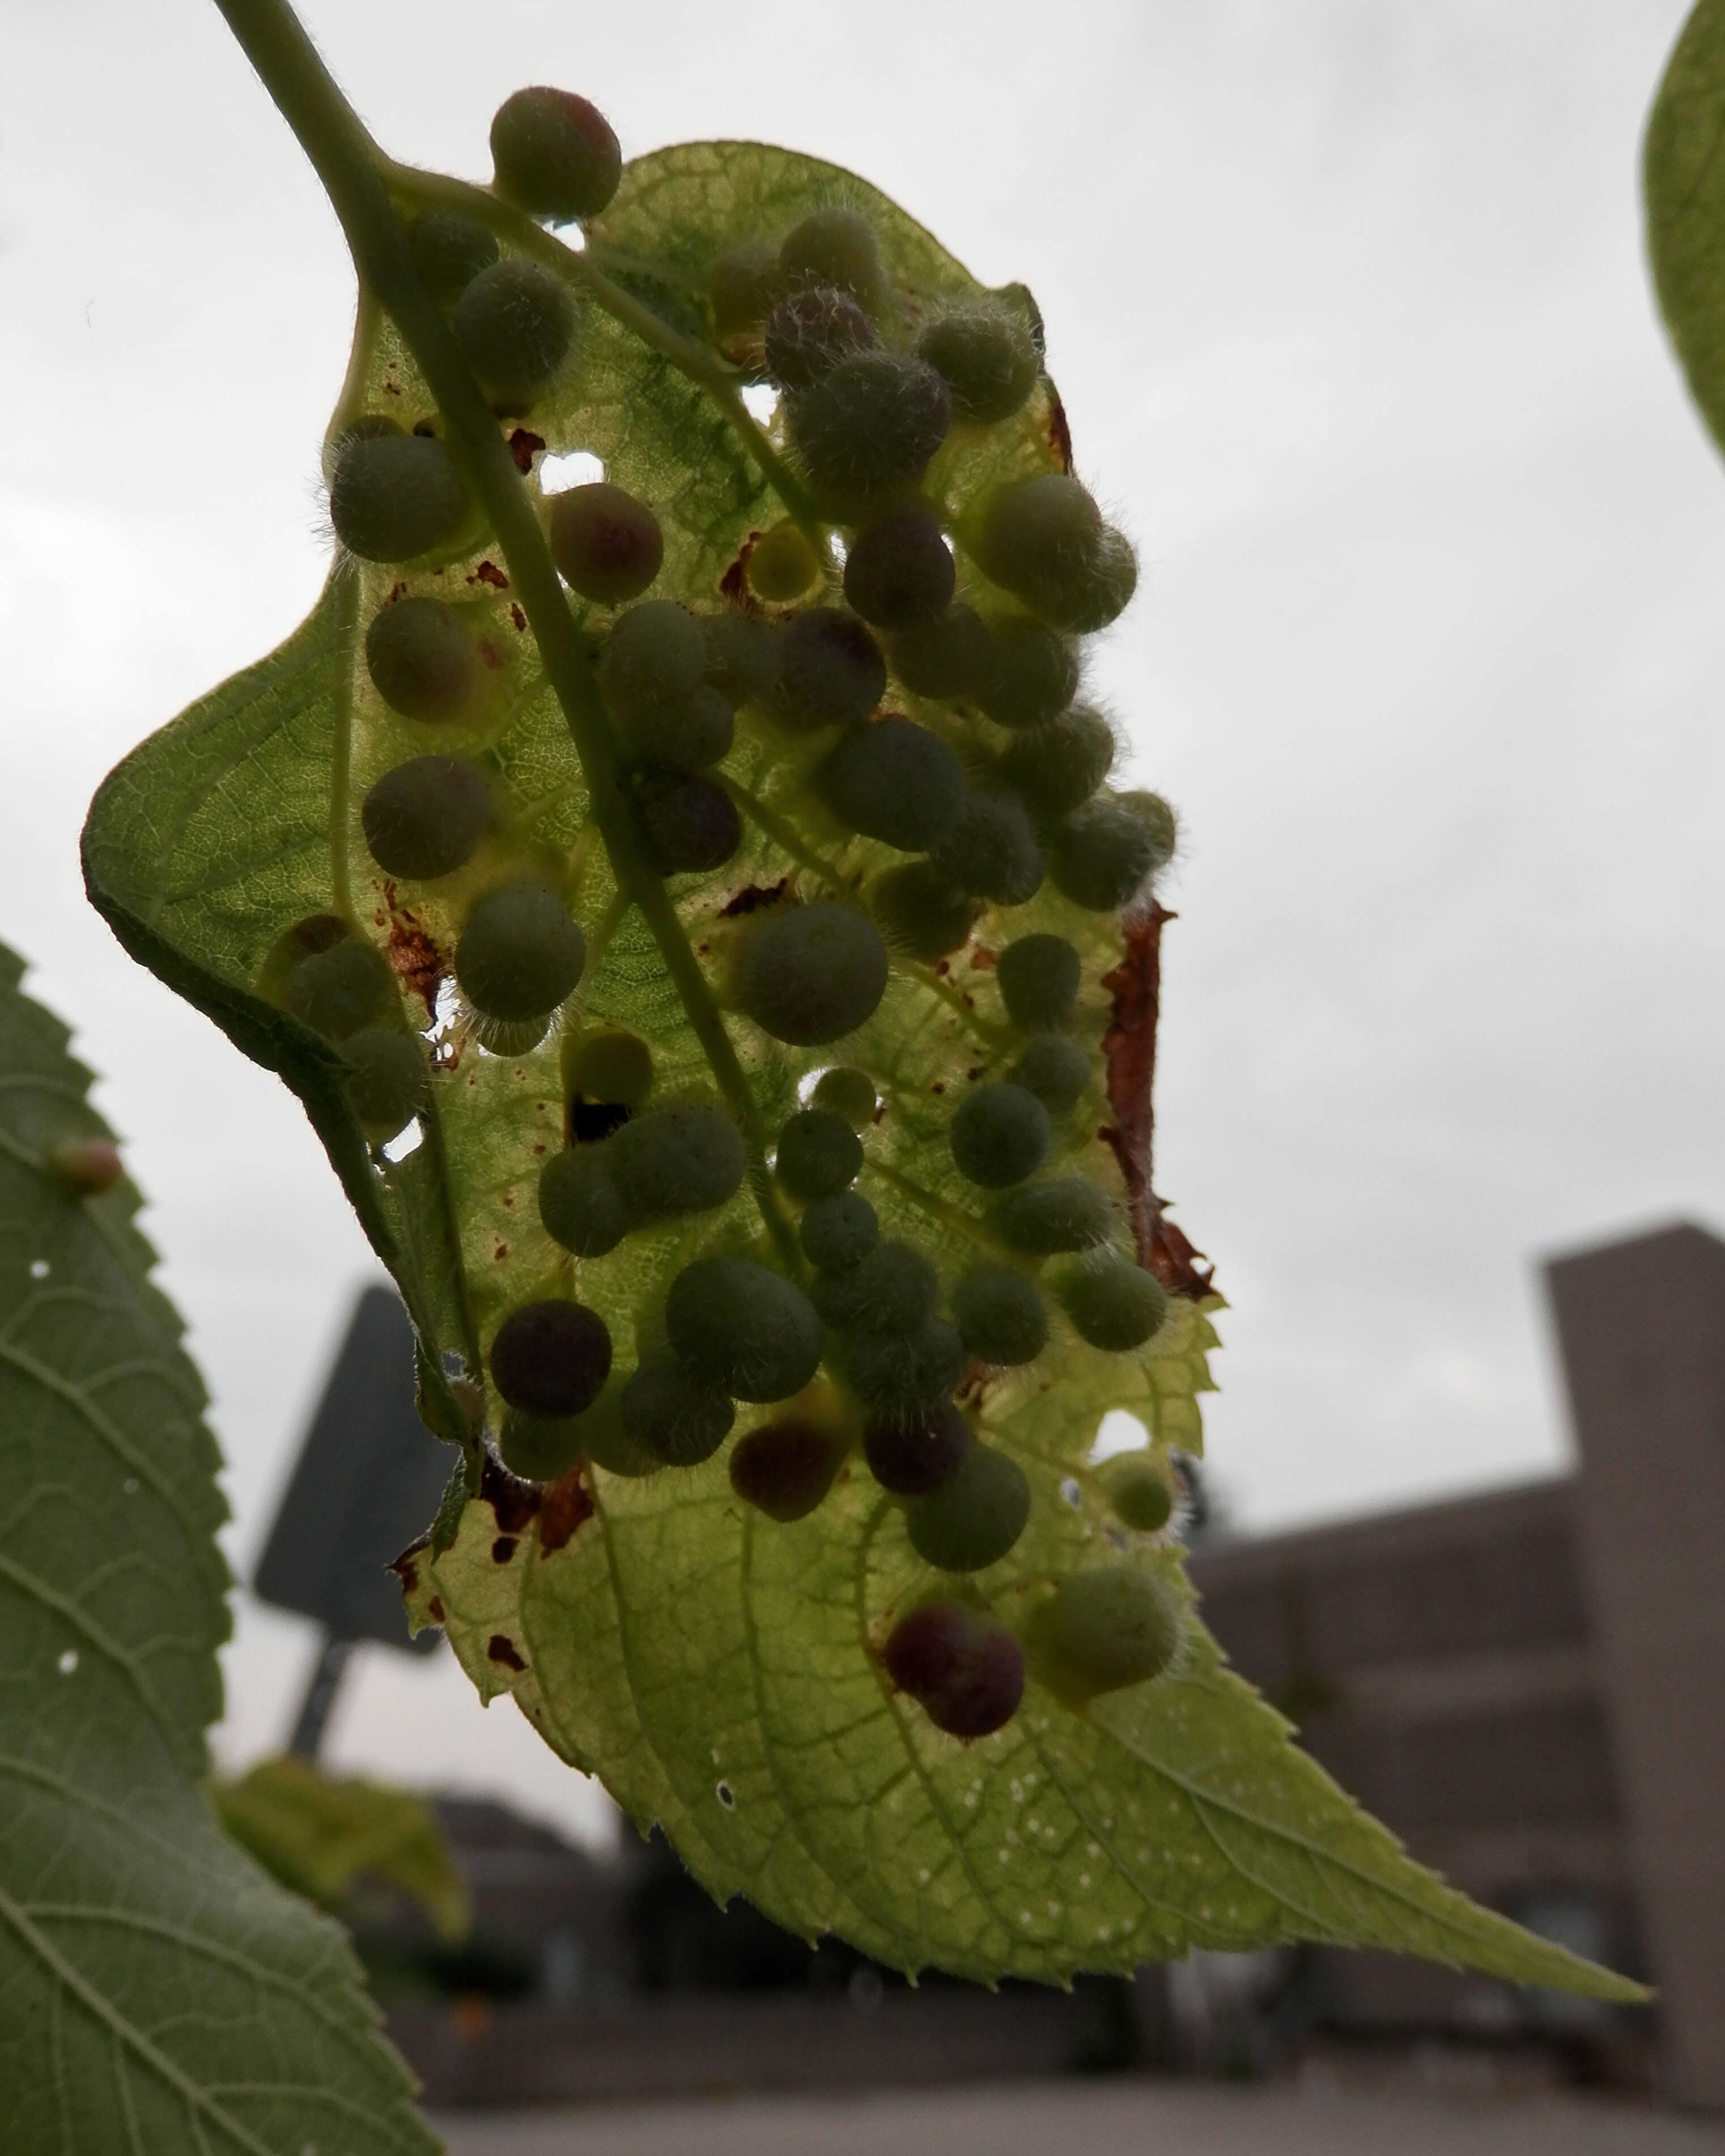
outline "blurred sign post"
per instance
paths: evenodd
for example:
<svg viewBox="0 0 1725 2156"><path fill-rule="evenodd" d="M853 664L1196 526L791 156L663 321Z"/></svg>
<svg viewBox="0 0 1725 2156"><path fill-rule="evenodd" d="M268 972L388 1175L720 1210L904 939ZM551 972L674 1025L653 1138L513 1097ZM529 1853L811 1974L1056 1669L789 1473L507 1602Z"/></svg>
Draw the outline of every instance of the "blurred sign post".
<svg viewBox="0 0 1725 2156"><path fill-rule="evenodd" d="M432 1631L409 1637L397 1580L386 1568L433 1518L452 1463L451 1451L425 1430L415 1408L414 1334L395 1293L375 1286L362 1293L255 1569L252 1586L262 1601L314 1619L323 1628L321 1645L289 1742L292 1752L315 1759L347 1664L357 1643L372 1641L418 1655L434 1650L440 1635Z"/></svg>

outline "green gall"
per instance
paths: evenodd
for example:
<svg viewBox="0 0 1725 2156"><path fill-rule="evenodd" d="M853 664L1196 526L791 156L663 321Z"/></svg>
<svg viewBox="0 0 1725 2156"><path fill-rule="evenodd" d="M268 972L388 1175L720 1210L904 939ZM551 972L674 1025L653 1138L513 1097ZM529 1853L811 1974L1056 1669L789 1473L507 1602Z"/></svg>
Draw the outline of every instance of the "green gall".
<svg viewBox="0 0 1725 2156"><path fill-rule="evenodd" d="M747 552L746 572L750 590L767 604L787 604L804 596L823 578L825 564L800 527L788 518L756 536Z"/></svg>
<svg viewBox="0 0 1725 2156"><path fill-rule="evenodd" d="M1143 1345L1159 1330L1168 1314L1167 1294L1149 1271L1113 1253L1099 1253L1065 1274L1057 1285L1060 1299L1076 1329L1088 1343L1106 1352L1123 1353Z"/></svg>
<svg viewBox="0 0 1725 2156"><path fill-rule="evenodd" d="M368 944L347 937L326 950L300 961L287 977L281 1000L290 1014L331 1040L340 1041L382 1016L394 988L394 975L384 955Z"/></svg>
<svg viewBox="0 0 1725 2156"><path fill-rule="evenodd" d="M733 706L765 702L779 677L782 634L776 625L734 609L706 619L701 624L704 644L706 680Z"/></svg>
<svg viewBox="0 0 1725 2156"><path fill-rule="evenodd" d="M884 657L869 630L855 616L839 608L817 607L796 613L783 627L778 649L778 672L774 690L774 708L779 716L801 727L859 724L873 712L885 692L887 675Z"/></svg>
<svg viewBox="0 0 1725 2156"><path fill-rule="evenodd" d="M790 1398L809 1383L819 1363L822 1330L817 1312L799 1288L753 1260L715 1255L693 1262L674 1279L665 1304L665 1325L671 1348L689 1374L740 1399L770 1403Z"/></svg>
<svg viewBox="0 0 1725 2156"><path fill-rule="evenodd" d="M516 413L527 409L561 370L573 345L578 316L572 295L560 279L540 264L522 258L509 258L481 272L464 290L453 311L452 326L456 341L488 398L496 407Z"/></svg>
<svg viewBox="0 0 1725 2156"><path fill-rule="evenodd" d="M728 1435L735 1419L735 1406L726 1393L695 1380L676 1362L666 1358L644 1363L623 1388L619 1405L625 1432L668 1466L695 1466L712 1455Z"/></svg>
<svg viewBox="0 0 1725 2156"><path fill-rule="evenodd" d="M864 1131L872 1123L879 1102L875 1086L868 1073L854 1066L838 1065L822 1071L811 1096L812 1105L839 1113L858 1131Z"/></svg>
<svg viewBox="0 0 1725 2156"><path fill-rule="evenodd" d="M409 247L416 270L434 299L441 305L451 305L475 276L497 261L500 251L497 239L482 223L459 212L432 209L415 217L408 228Z"/></svg>
<svg viewBox="0 0 1725 2156"><path fill-rule="evenodd" d="M803 1212L798 1239L804 1255L812 1265L825 1272L841 1273L860 1264L878 1242L878 1219L873 1207L855 1192L845 1191L838 1195L811 1201Z"/></svg>
<svg viewBox="0 0 1725 2156"><path fill-rule="evenodd" d="M1041 1256L1085 1250L1106 1241L1117 1226L1115 1207L1105 1193L1086 1176L1069 1175L1028 1184L1009 1194L995 1208L994 1225L1004 1243L1029 1255Z"/></svg>
<svg viewBox="0 0 1725 2156"><path fill-rule="evenodd" d="M425 755L413 758L387 773L370 788L361 805L361 824L372 858L387 875L429 881L451 873L470 860L492 816L491 791L485 774L471 763L444 756Z"/></svg>
<svg viewBox="0 0 1725 2156"><path fill-rule="evenodd" d="M557 1481L573 1469L583 1455L583 1426L577 1417L547 1417L511 1410L504 1416L497 1450L506 1469L521 1480L542 1484Z"/></svg>
<svg viewBox="0 0 1725 2156"><path fill-rule="evenodd" d="M911 694L938 700L962 698L970 694L987 677L994 653L988 627L973 608L961 602L954 603L937 619L891 636L887 650L893 674Z"/></svg>
<svg viewBox="0 0 1725 2156"><path fill-rule="evenodd" d="M845 596L857 614L876 628L891 632L907 630L932 623L944 614L953 595L956 572L952 557L935 512L919 504L891 511L869 524L854 540L847 554L844 574Z"/></svg>
<svg viewBox="0 0 1725 2156"><path fill-rule="evenodd" d="M960 1410L948 1400L924 1411L904 1415L875 1415L869 1419L864 1432L864 1454L873 1478L892 1495L910 1497L927 1496L950 1481L962 1467L973 1441L969 1424Z"/></svg>
<svg viewBox="0 0 1725 2156"><path fill-rule="evenodd" d="M1090 1086L1092 1072L1091 1058L1075 1042L1060 1035L1045 1034L1032 1040L1009 1073L1012 1083L1034 1095L1053 1118L1070 1114Z"/></svg>
<svg viewBox="0 0 1725 2156"><path fill-rule="evenodd" d="M859 352L877 348L879 340L865 311L847 292L815 286L783 297L773 306L765 320L762 346L767 372L783 388L792 393L808 389L839 362Z"/></svg>
<svg viewBox="0 0 1725 2156"><path fill-rule="evenodd" d="M639 1035L623 1029L603 1028L570 1037L562 1054L562 1075L565 1092L592 1101L617 1104L631 1110L639 1107L651 1091L655 1076L651 1050Z"/></svg>
<svg viewBox="0 0 1725 2156"><path fill-rule="evenodd" d="M1056 887L1074 903L1090 911L1111 911L1131 905L1147 881L1168 863L1177 835L1172 811L1156 795L1117 798L1099 797L1072 814L1053 832L1049 868Z"/></svg>
<svg viewBox="0 0 1725 2156"><path fill-rule="evenodd" d="M1015 735L994 767L1000 780L1021 798L1039 827L1055 824L1088 801L1104 781L1113 764L1117 746L1113 729L1101 714L1087 706L1074 706L1060 717Z"/></svg>
<svg viewBox="0 0 1725 2156"><path fill-rule="evenodd" d="M775 1423L748 1432L733 1449L728 1466L732 1491L742 1502L780 1523L789 1523L811 1515L828 1495L849 1450L842 1435L814 1421L799 1419Z"/></svg>
<svg viewBox="0 0 1725 2156"><path fill-rule="evenodd" d="M1044 932L1016 939L998 955L994 977L1009 1018L1022 1030L1041 1033L1067 1024L1075 1009L1081 980L1081 961L1076 949L1068 940Z"/></svg>
<svg viewBox="0 0 1725 2156"><path fill-rule="evenodd" d="M741 814L728 793L714 780L687 773L649 768L634 774L634 790L637 813L649 857L660 875L711 871L731 860L742 843Z"/></svg>
<svg viewBox="0 0 1725 2156"><path fill-rule="evenodd" d="M896 1690L916 1700L935 1727L946 1733L968 1741L990 1735L1009 1723L1021 1702L1024 1681L1024 1653L1013 1631L990 1613L943 1599L922 1604L896 1622L882 1647L882 1666Z"/></svg>
<svg viewBox="0 0 1725 2156"><path fill-rule="evenodd" d="M387 1142L431 1104L430 1072L424 1047L415 1037L378 1026L365 1026L347 1035L341 1045L350 1070L344 1084L345 1094L367 1138L375 1143Z"/></svg>
<svg viewBox="0 0 1725 2156"><path fill-rule="evenodd" d="M868 1334L909 1335L932 1313L939 1296L936 1270L927 1259L906 1244L896 1240L878 1244L854 1268L816 1280L814 1294L820 1315L835 1327Z"/></svg>
<svg viewBox="0 0 1725 2156"><path fill-rule="evenodd" d="M1047 1343L1048 1321L1040 1296L1029 1279L1009 1266L980 1264L964 1275L954 1287L951 1299L953 1317L967 1352L981 1362L1003 1367L1018 1367L1034 1360Z"/></svg>
<svg viewBox="0 0 1725 2156"><path fill-rule="evenodd" d="M931 865L953 889L972 897L1004 906L1024 904L1034 896L1044 880L1044 863L1034 827L1023 802L1014 793L978 792L968 796L954 824L932 853Z"/></svg>
<svg viewBox="0 0 1725 2156"><path fill-rule="evenodd" d="M930 1317L909 1332L857 1332L846 1342L844 1356L845 1373L852 1390L868 1409L879 1414L903 1417L930 1409L952 1396L964 1376L965 1354L956 1329L942 1319Z"/></svg>
<svg viewBox="0 0 1725 2156"><path fill-rule="evenodd" d="M990 1083L979 1086L960 1101L949 1126L949 1143L955 1165L968 1179L984 1188L1004 1188L1026 1180L1045 1159L1052 1137L1048 1111L1036 1096L1015 1084Z"/></svg>
<svg viewBox="0 0 1725 2156"><path fill-rule="evenodd" d="M1173 1515L1177 1496L1173 1476L1163 1462L1142 1451L1117 1455L1103 1464L1099 1476L1111 1508L1122 1524L1137 1532L1157 1534L1168 1526Z"/></svg>
<svg viewBox="0 0 1725 2156"><path fill-rule="evenodd" d="M975 699L987 716L1010 729L1042 727L1055 719L1068 707L1081 683L1079 654L1070 639L1040 623L1022 616L1009 616L992 624L983 670L975 687Z"/></svg>
<svg viewBox="0 0 1725 2156"><path fill-rule="evenodd" d="M1037 350L1022 316L997 303L981 302L957 308L927 324L916 341L918 355L934 367L948 386L955 416L976 424L990 424L1007 418L1021 408L1035 385L1041 367Z"/></svg>
<svg viewBox="0 0 1725 2156"><path fill-rule="evenodd" d="M1183 1630L1181 1609L1168 1584L1158 1573L1143 1567L1122 1565L1096 1568L1065 1578L1038 1616L1036 1644L1046 1646L1057 1690L1070 1700L1082 1700L1159 1677L1172 1666L1179 1650Z"/></svg>
<svg viewBox="0 0 1725 2156"><path fill-rule="evenodd" d="M727 1202L741 1187L747 1164L743 1142L732 1118L716 1106L695 1103L671 1105L640 1112L618 1128L604 1146L610 1175L632 1220L670 1219L716 1209Z"/></svg>
<svg viewBox="0 0 1725 2156"><path fill-rule="evenodd" d="M937 845L954 829L966 805L965 776L957 755L938 735L908 719L890 715L849 731L816 773L816 785L822 798L839 822L853 830L902 850L919 852Z"/></svg>
<svg viewBox="0 0 1725 2156"><path fill-rule="evenodd" d="M952 954L968 939L977 911L971 899L927 861L915 861L885 872L870 885L868 896L871 911L893 949L906 957L928 963Z"/></svg>
<svg viewBox="0 0 1725 2156"><path fill-rule="evenodd" d="M460 611L437 599L406 596L385 607L370 623L365 641L366 665L373 686L389 708L406 717L434 722L459 720L468 715L476 700L480 678L479 660Z"/></svg>
<svg viewBox="0 0 1725 2156"><path fill-rule="evenodd" d="M984 1569L1008 1554L1019 1539L1029 1520L1032 1496L1027 1479L1016 1461L993 1447L974 1442L957 1472L942 1488L911 1503L906 1514L910 1540L919 1558L942 1570L959 1574Z"/></svg>
<svg viewBox="0 0 1725 2156"><path fill-rule="evenodd" d="M67 1194L79 1198L100 1195L116 1185L124 1173L120 1151L113 1141L99 1136L62 1139L49 1146L44 1158L47 1174Z"/></svg>
<svg viewBox="0 0 1725 2156"><path fill-rule="evenodd" d="M794 1199L807 1201L834 1197L849 1188L863 1165L863 1147L855 1129L841 1116L830 1110L813 1106L790 1117L779 1134L775 1170L780 1183Z"/></svg>
<svg viewBox="0 0 1725 2156"><path fill-rule="evenodd" d="M623 605L639 598L655 582L663 562L664 540L659 521L651 510L621 488L604 480L569 489L552 497L547 521L548 545L559 574L579 596L605 606Z"/></svg>
<svg viewBox="0 0 1725 2156"><path fill-rule="evenodd" d="M809 388L788 398L786 415L790 439L811 481L821 493L844 502L864 501L886 490L917 483L947 434L951 403L945 384L932 368L903 354L863 351L836 362Z"/></svg>
<svg viewBox="0 0 1725 2156"><path fill-rule="evenodd" d="M826 900L757 916L743 942L738 966L738 999L744 1012L772 1038L794 1046L819 1045L842 1038L864 1024L879 1006L889 972L886 950L869 916L853 907Z"/></svg>
<svg viewBox="0 0 1725 2156"><path fill-rule="evenodd" d="M1048 472L1002 489L993 497L973 527L971 552L985 574L1055 627L1084 634L1106 626L1122 611L1136 586L1136 566L1128 545L1104 521L1094 500L1079 481L1067 475Z"/></svg>
<svg viewBox="0 0 1725 2156"><path fill-rule="evenodd" d="M449 449L434 437L392 434L347 435L335 453L329 492L331 521L336 537L349 552L366 560L382 563L402 563L451 544L470 524L470 506L466 489Z"/></svg>
<svg viewBox="0 0 1725 2156"><path fill-rule="evenodd" d="M728 357L741 361L760 340L765 321L783 288L777 248L766 242L746 242L724 251L713 263L708 284L715 339Z"/></svg>
<svg viewBox="0 0 1725 2156"><path fill-rule="evenodd" d="M800 221L784 238L778 254L781 272L786 288L793 293L816 287L833 288L850 295L869 315L880 312L887 289L875 234L866 218L853 209L834 205L815 211Z"/></svg>
<svg viewBox="0 0 1725 2156"><path fill-rule="evenodd" d="M529 86L511 95L498 109L490 124L490 138L496 192L533 217L563 223L594 218L608 204L616 192L623 169L620 146L614 130L597 107L579 95L547 86Z"/></svg>
<svg viewBox="0 0 1725 2156"><path fill-rule="evenodd" d="M536 1200L542 1224L555 1242L577 1257L597 1259L615 1249L633 1224L630 1212L612 1176L608 1149L601 1145L583 1145L552 1156L540 1173Z"/></svg>
<svg viewBox="0 0 1725 2156"><path fill-rule="evenodd" d="M522 1305L506 1317L493 1338L489 1362L493 1383L506 1405L536 1415L558 1418L579 1414L597 1399L611 1368L612 1346L609 1332L598 1312L573 1300L548 1299Z"/></svg>
<svg viewBox="0 0 1725 2156"><path fill-rule="evenodd" d="M454 963L458 985L475 1011L505 1022L546 1019L567 998L579 980L585 962L585 938L562 901L542 882L525 877L486 891L473 906L455 947Z"/></svg>

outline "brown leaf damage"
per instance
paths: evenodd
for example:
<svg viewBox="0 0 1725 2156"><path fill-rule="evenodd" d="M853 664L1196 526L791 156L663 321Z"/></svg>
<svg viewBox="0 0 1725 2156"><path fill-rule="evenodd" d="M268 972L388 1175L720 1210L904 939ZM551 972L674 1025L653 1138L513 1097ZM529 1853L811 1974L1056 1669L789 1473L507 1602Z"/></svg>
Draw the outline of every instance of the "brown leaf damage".
<svg viewBox="0 0 1725 2156"><path fill-rule="evenodd" d="M1147 911L1125 921L1122 960L1102 981L1113 998L1111 1022L1103 1039L1107 1096L1116 1121L1098 1133L1115 1153L1124 1178L1137 1260L1170 1291L1198 1300L1213 1292L1214 1270L1198 1263L1203 1255L1166 1214L1166 1202L1154 1194L1153 1183L1153 1089L1160 991L1160 942L1163 926L1176 916L1153 900Z"/></svg>

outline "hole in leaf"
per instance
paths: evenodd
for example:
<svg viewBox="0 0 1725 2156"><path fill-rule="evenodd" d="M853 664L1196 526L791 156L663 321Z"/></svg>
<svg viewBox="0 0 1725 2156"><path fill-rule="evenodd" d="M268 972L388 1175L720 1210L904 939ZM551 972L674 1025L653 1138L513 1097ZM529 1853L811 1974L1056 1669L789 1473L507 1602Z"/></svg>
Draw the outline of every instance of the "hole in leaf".
<svg viewBox="0 0 1725 2156"><path fill-rule="evenodd" d="M1093 1465L1122 1452L1141 1449L1150 1442L1149 1433L1145 1424L1136 1416L1123 1409L1110 1410L1102 1419L1088 1457Z"/></svg>
<svg viewBox="0 0 1725 2156"><path fill-rule="evenodd" d="M771 422L780 401L780 392L771 384L744 384L739 393L741 400L752 418L763 426Z"/></svg>
<svg viewBox="0 0 1725 2156"><path fill-rule="evenodd" d="M734 1794L727 1782L721 1780L716 1785L716 1795L721 1806L727 1810L734 1809L736 1801Z"/></svg>
<svg viewBox="0 0 1725 2156"><path fill-rule="evenodd" d="M540 459L538 468L541 491L548 495L582 485L597 483L605 477L604 462L591 452L578 450L562 455L546 454Z"/></svg>
<svg viewBox="0 0 1725 2156"><path fill-rule="evenodd" d="M417 1117L411 1124L381 1147L383 1156L393 1164L410 1156L424 1142L424 1131L420 1121Z"/></svg>
<svg viewBox="0 0 1725 2156"><path fill-rule="evenodd" d="M570 1103L568 1119L570 1143L576 1144L600 1142L621 1125L629 1120L631 1111L626 1105L612 1102L592 1101L578 1094Z"/></svg>

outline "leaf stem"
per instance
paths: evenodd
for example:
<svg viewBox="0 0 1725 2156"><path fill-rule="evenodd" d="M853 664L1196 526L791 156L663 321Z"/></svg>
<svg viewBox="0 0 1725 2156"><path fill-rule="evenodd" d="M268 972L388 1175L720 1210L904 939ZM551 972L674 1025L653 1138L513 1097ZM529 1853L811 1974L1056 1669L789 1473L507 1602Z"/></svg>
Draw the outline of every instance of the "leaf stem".
<svg viewBox="0 0 1725 2156"><path fill-rule="evenodd" d="M640 907L691 1024L761 1173L753 1181L768 1227L793 1273L803 1270L793 1230L764 1173L765 1132L759 1110L712 994L662 882L646 858L621 782L621 762L585 649L510 449L444 321L421 281L387 183L391 168L333 80L286 0L215 0L219 10L317 172L341 223L363 287L390 316L424 377L448 428L450 447L490 522L588 780L593 813L619 883ZM648 325L658 319L630 300Z"/></svg>
<svg viewBox="0 0 1725 2156"><path fill-rule="evenodd" d="M721 785L737 806L765 835L801 866L806 868L831 890L849 896L850 887L829 863L798 838L793 827L743 783L720 770L716 775Z"/></svg>

